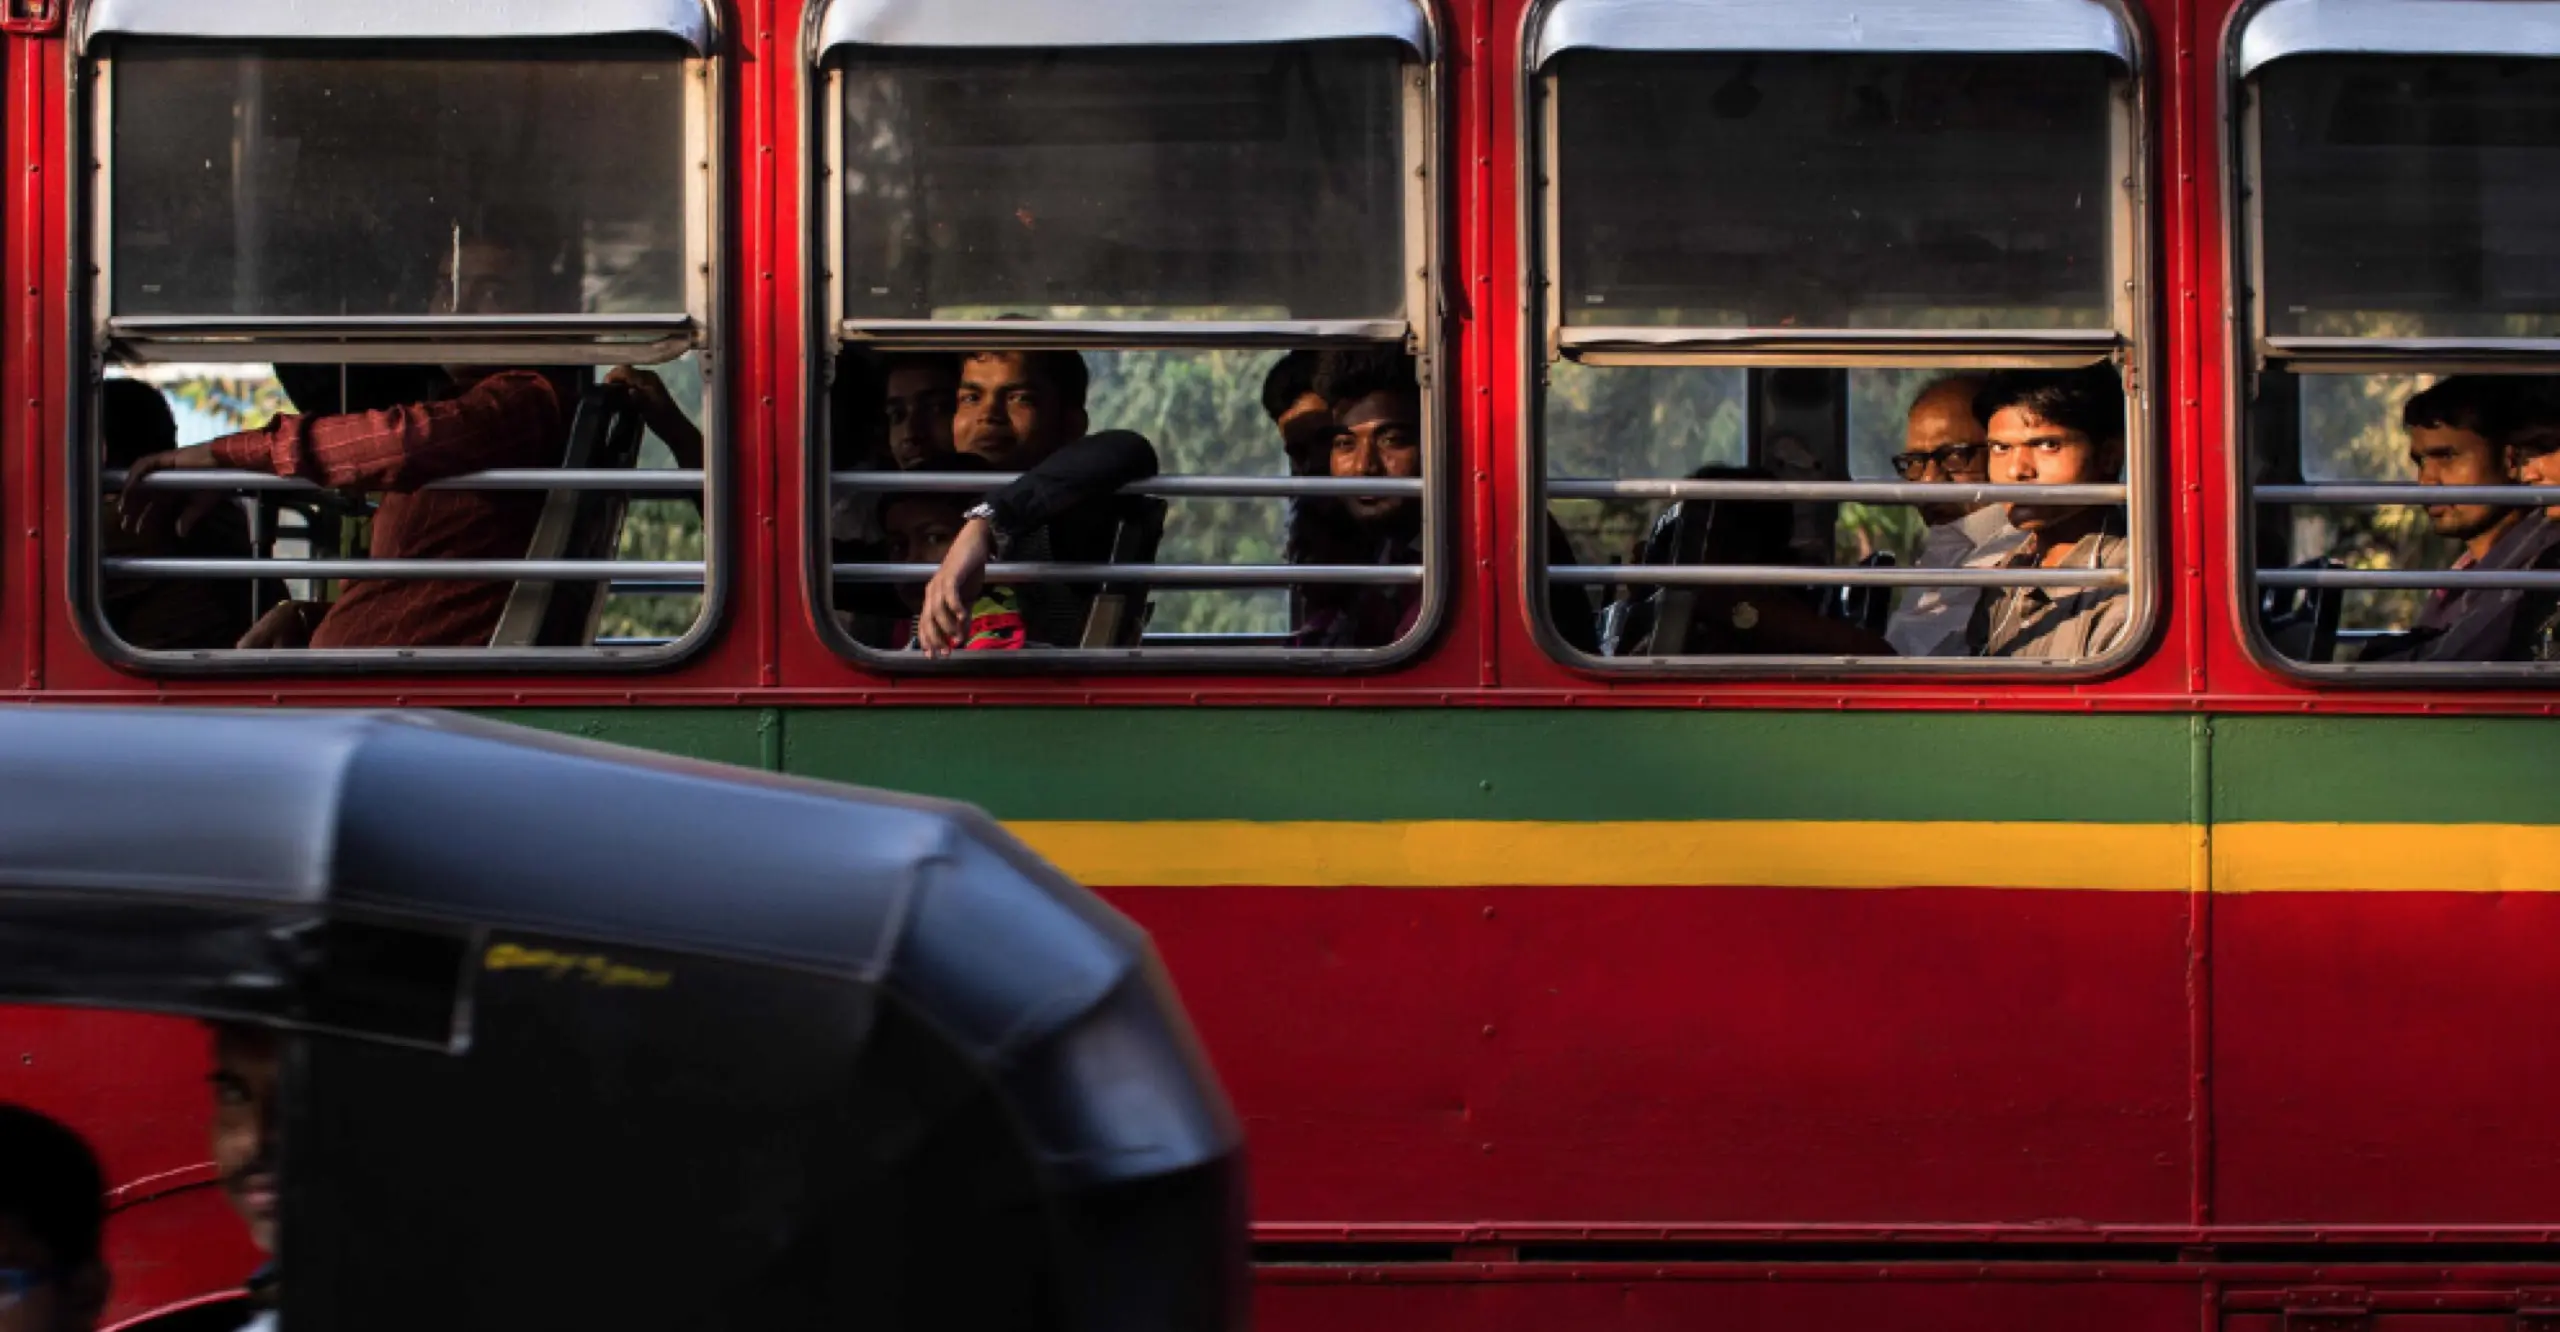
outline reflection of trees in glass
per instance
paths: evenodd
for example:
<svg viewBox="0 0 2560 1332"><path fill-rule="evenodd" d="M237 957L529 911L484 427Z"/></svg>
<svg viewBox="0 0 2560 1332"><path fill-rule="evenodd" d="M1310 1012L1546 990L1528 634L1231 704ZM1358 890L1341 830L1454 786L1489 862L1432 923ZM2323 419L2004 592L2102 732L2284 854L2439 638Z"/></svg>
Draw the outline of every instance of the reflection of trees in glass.
<svg viewBox="0 0 2560 1332"><path fill-rule="evenodd" d="M2409 482L2413 479L2399 416L2408 399L2438 378L2430 375L2306 375L2298 378L2302 472L2311 481ZM2292 511L2292 557L2296 562L2328 556L2356 569L2426 569L2447 567L2457 552L2453 544L2434 537L2420 508L2301 506ZM2426 594L2412 591L2360 591L2347 593L2342 609L2342 628L2400 630L2413 623Z"/></svg>
<svg viewBox="0 0 2560 1332"><path fill-rule="evenodd" d="M160 388L184 411L216 421L229 433L258 428L277 415L293 410L289 401L272 374L203 374L162 382Z"/></svg>
<svg viewBox="0 0 2560 1332"><path fill-rule="evenodd" d="M1716 367L1590 367L1564 361L1549 367L1544 419L1547 475L1554 478L1679 478L1705 465L1738 465L1747 457L1744 438L1746 371ZM1664 505L1643 501L1557 501L1550 508L1578 549L1570 557L1595 562L1627 557ZM1569 557L1567 552L1553 552L1559 562Z"/></svg>
<svg viewBox="0 0 2560 1332"><path fill-rule="evenodd" d="M1154 443L1166 475L1284 476L1289 469L1276 429L1259 405L1263 379L1282 353L1270 351L1086 353L1092 377L1087 410L1093 429L1133 429ZM1272 564L1281 562L1283 501L1275 499L1226 500L1180 499L1171 501L1160 563ZM1235 592L1158 593L1150 631L1172 633L1239 633L1286 631L1286 597Z"/></svg>

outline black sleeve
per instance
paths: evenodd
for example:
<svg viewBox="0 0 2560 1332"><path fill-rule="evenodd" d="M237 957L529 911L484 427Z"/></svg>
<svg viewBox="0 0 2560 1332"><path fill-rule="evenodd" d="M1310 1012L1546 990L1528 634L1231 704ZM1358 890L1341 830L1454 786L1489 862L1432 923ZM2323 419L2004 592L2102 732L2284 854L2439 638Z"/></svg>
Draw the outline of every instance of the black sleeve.
<svg viewBox="0 0 2560 1332"><path fill-rule="evenodd" d="M1598 627L1590 593L1586 588L1548 580L1549 615L1559 634L1567 644L1588 655L1599 655ZM1576 553L1570 538L1551 514L1546 521L1547 562L1551 566L1576 563Z"/></svg>
<svg viewBox="0 0 2560 1332"><path fill-rule="evenodd" d="M994 525L1000 534L1015 535L1048 525L1090 503L1111 496L1126 485L1154 477L1160 469L1156 452L1148 440L1135 432L1116 430L1091 434L1069 444L1007 486L988 495L986 501L995 511Z"/></svg>

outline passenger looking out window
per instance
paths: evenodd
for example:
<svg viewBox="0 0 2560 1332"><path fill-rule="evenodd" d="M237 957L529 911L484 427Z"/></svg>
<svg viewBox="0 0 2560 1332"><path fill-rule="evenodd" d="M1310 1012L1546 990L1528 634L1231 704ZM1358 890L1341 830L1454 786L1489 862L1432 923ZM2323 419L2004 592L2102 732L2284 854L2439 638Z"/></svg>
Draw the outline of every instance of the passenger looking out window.
<svg viewBox="0 0 2560 1332"><path fill-rule="evenodd" d="M2124 460L2125 410L2121 381L2109 366L2067 372L2010 372L1994 376L1975 401L1975 412L1986 423L1991 483L2007 485L2082 485L2118 482ZM1977 611L1984 655L2036 659L2087 658L2117 647L2130 625L2130 601L2123 588L2016 588L2000 592ZM2116 507L2030 501L2006 505L2008 523L2024 535L2021 541L1977 552L1968 568L2124 569L2129 548Z"/></svg>
<svg viewBox="0 0 2560 1332"><path fill-rule="evenodd" d="M2560 399L2549 380L2487 376L2452 376L2411 397L2401 412L2409 456L2419 484L2431 486L2494 486L2515 482L2551 485L2553 449L2560 448ZM2376 640L2363 659L2443 662L2535 660L2550 612L2545 597L2511 588L2441 588L2429 594L2410 633ZM2560 529L2544 510L2504 505L2450 504L2427 507L2428 526L2436 535L2461 543L2451 569L2502 572L2560 568Z"/></svg>
<svg viewBox="0 0 2560 1332"><path fill-rule="evenodd" d="M101 1245L106 1191L103 1174L94 1153L74 1132L42 1114L14 1104L0 1104L0 1332L87 1332L98 1325L110 1288Z"/></svg>
<svg viewBox="0 0 2560 1332"><path fill-rule="evenodd" d="M282 414L259 429L141 458L130 467L119 510L128 532L192 531L224 499L214 492L157 492L134 484L156 472L232 468L308 479L330 489L384 493L371 525L370 556L384 559L522 559L545 506L542 492L429 491L435 481L488 469L556 467L565 455L573 401L562 385L538 370L445 366L441 391L429 401L343 415ZM352 580L333 603L283 602L268 611L239 642L241 648L393 648L486 646L504 611L512 583L435 580ZM460 247L455 289L478 303L463 314L522 308L512 293L545 280L526 245L483 237Z"/></svg>
<svg viewBox="0 0 2560 1332"><path fill-rule="evenodd" d="M1323 474L1345 479L1418 478L1422 471L1420 390L1411 359L1398 351L1330 352L1319 359L1312 382L1312 394L1323 402L1330 419L1301 414L1303 438L1322 440ZM1371 496L1326 500L1303 506L1292 532L1294 558L1303 563L1390 566L1420 562L1423 509L1410 496ZM1411 629L1419 612L1418 588L1311 585L1299 589L1300 617L1294 627L1297 645L1316 648L1367 648L1394 642Z"/></svg>
<svg viewBox="0 0 2560 1332"><path fill-rule="evenodd" d="M1986 384L1972 376L1952 376L1929 383L1916 394L1907 413L1904 450L1891 461L1901 480L1912 483L1982 485L1989 481L1989 450L1984 426L1973 403ZM1963 656L1971 653L1967 635L1984 590L1972 587L1914 588L1889 619L1885 636L1896 653L1905 656ZM1998 541L2008 545L2021 539L2002 505L1952 502L1918 505L1926 526L1914 564L1921 568L1959 568Z"/></svg>
<svg viewBox="0 0 2560 1332"><path fill-rule="evenodd" d="M269 607L253 602L253 593L241 584L174 579L116 579L105 582L103 607L109 625L124 644L147 651L213 650L233 647ZM168 523L134 531L110 520L102 524L103 553L110 558L248 559L254 555L249 526L238 502L226 500L204 510L183 526ZM177 425L166 399L151 385L137 380L112 379L103 384L100 427L103 466L125 470L176 447Z"/></svg>
<svg viewBox="0 0 2560 1332"><path fill-rule="evenodd" d="M881 498L881 521L886 533L888 560L902 564L941 564L968 520L966 513L975 501L964 494L896 493ZM956 645L959 651L1017 650L1025 646L1025 629L1017 593L1006 587L983 588L971 606L967 623ZM895 589L908 613L888 635L891 645L908 650L920 650L920 619L925 593L924 585L908 584ZM948 470L985 470L974 455L954 455L942 464Z"/></svg>
<svg viewBox="0 0 2560 1332"><path fill-rule="evenodd" d="M952 437L955 449L998 471L1020 471L1019 479L974 505L925 591L916 638L928 655L945 656L961 647L992 562L1108 563L1129 510L1121 503L1121 487L1153 477L1159 469L1155 449L1144 437L1124 430L1087 434L1087 368L1080 354L1069 351L983 351L962 356ZM1092 586L1037 582L1019 589L1025 631L1034 644L1066 648L1079 645L1095 593Z"/></svg>
<svg viewBox="0 0 2560 1332"><path fill-rule="evenodd" d="M938 353L906 353L890 356L884 365L882 415L887 447L894 465L901 470L939 470L949 465L955 453L954 430L961 370L959 357Z"/></svg>

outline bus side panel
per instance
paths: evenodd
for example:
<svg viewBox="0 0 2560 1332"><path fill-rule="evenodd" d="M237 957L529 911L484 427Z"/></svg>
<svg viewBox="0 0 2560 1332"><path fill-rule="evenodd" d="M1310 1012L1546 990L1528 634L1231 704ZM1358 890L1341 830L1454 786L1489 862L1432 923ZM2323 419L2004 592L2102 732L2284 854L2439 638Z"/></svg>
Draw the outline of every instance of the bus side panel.
<svg viewBox="0 0 2560 1332"><path fill-rule="evenodd" d="M239 1287L261 1261L216 1183L209 1156L208 1046L204 1029L193 1021L116 1012L0 1006L0 1100L23 1104L58 1119L80 1133L99 1156L111 1189L107 1245L113 1285L107 1324L190 1298Z"/></svg>
<svg viewBox="0 0 2560 1332"><path fill-rule="evenodd" d="M2560 1095L2560 1046L2551 1038L2560 996L2560 785L2551 781L2557 730L2551 720L2436 717L2432 719L2225 718L2215 721L2214 1089L2218 1222L2231 1225L2289 1224L2426 1226L2551 1224L2560 1194L2560 1151L2548 1108Z"/></svg>
<svg viewBox="0 0 2560 1332"><path fill-rule="evenodd" d="M2038 1222L2179 1224L2189 1201L2188 1012L2181 983L2188 908L2183 894L1943 889L1858 891L1752 888L1311 889L1240 886L1111 890L1107 895L1152 932L1250 1133L1257 1218L1265 1223L1801 1224Z"/></svg>
<svg viewBox="0 0 2560 1332"><path fill-rule="evenodd" d="M1767 1268L1694 1269L1667 1275L1662 1266L1634 1265L1505 1272L1499 1265L1472 1273L1350 1270L1264 1269L1257 1291L1257 1326L1279 1332L1319 1329L1335 1332L1543 1332L1555 1329L1594 1328L1644 1332L1713 1328L1720 1332L1805 1332L1809 1329L1855 1329L1859 1332L2052 1332L2192 1332L2199 1326L2203 1292L2193 1279L2119 1284L2087 1279L1959 1280L1921 1270L1870 1269L1865 1278L1774 1277Z"/></svg>

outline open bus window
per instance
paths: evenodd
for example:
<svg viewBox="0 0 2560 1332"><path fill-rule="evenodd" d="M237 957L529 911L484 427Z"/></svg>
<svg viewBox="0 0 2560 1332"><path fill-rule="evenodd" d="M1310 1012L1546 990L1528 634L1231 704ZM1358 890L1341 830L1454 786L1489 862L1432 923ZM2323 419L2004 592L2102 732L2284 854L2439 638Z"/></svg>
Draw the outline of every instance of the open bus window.
<svg viewBox="0 0 2560 1332"><path fill-rule="evenodd" d="M2251 370L2237 377L2247 449L2238 478L2249 489L2241 526L2257 647L2276 664L2332 678L2514 679L2547 673L2560 658L2560 523L2528 488L2560 484L2560 252L2548 234L2560 220L2551 129L2560 123L2560 60L2526 51L2500 56L2430 54L2426 30L2406 24L2386 32L2285 27L2281 0L2251 19L2241 38L2240 197L2249 205L2239 245Z"/></svg>
<svg viewBox="0 0 2560 1332"><path fill-rule="evenodd" d="M1556 368L1545 399L1551 544L1551 579L1596 584L1600 656L1623 659L1793 656L2053 660L2092 657L2121 647L2133 625L2122 479L2126 425L2121 393L2104 367L2074 372L1574 366ZM2061 504L1974 497L1975 488L2023 484L2079 486L2088 498ZM1876 570L1955 569L1973 585L1862 583ZM2015 569L2063 570L2073 586L2007 589L1990 580ZM1897 488L1894 497L1859 500L1855 484ZM2069 549L2045 562L2028 559L2035 543ZM1683 583L1684 570L1710 566L1717 580ZM1614 575L1667 572L1672 582Z"/></svg>
<svg viewBox="0 0 2560 1332"><path fill-rule="evenodd" d="M561 437L535 441L517 464L552 469L575 462L629 470L628 491L599 497L514 482L477 467L447 483L388 470L341 489L289 478L243 476L234 485L169 493L156 513L121 502L125 472L170 449L212 450L217 464L275 452L306 426L288 418L389 420L457 397L452 371L436 366L147 362L109 367L94 418L101 478L118 483L101 502L99 603L107 629L129 650L203 658L241 648L277 651L523 647L663 648L690 633L702 614L705 528L698 487L706 390L698 356L606 374L582 366L502 372L533 384L527 396L567 408ZM487 581L367 576L371 562L476 557L490 566ZM538 586L491 562L547 558L601 565L605 575Z"/></svg>
<svg viewBox="0 0 2560 1332"><path fill-rule="evenodd" d="M389 49L278 50L272 46L138 44L116 56L110 131L111 311L120 316L414 317L427 314L498 315L681 314L698 306L689 296L685 61L656 51L552 53ZM525 252L515 282L466 271L465 245L494 231Z"/></svg>
<svg viewBox="0 0 2560 1332"><path fill-rule="evenodd" d="M1397 320L1406 302L1401 52L1385 43L1187 49L1178 61L1151 52L917 53L854 61L842 69L843 312L854 319Z"/></svg>
<svg viewBox="0 0 2560 1332"><path fill-rule="evenodd" d="M703 640L713 589L706 537L721 415L712 347L715 80L693 25L623 31L624 17L590 11L613 30L579 39L550 28L503 45L440 31L404 40L392 19L358 29L199 38L170 10L103 16L84 65L100 170L81 238L97 269L87 327L107 370L76 418L95 568L83 588L94 643L124 665L153 672L512 667L546 659L662 664Z"/></svg>
<svg viewBox="0 0 2560 1332"><path fill-rule="evenodd" d="M1585 669L1673 672L2104 670L2142 650L2151 612L2146 423L2141 381L2139 128L2129 35L2109 12L2071 0L2016 5L2009 54L1949 54L1929 30L1847 4L1813 3L1780 33L1704 6L1643 11L1555 0L1534 21L1535 259L1546 319L1533 336L1534 465L1546 557L1529 568L1552 651ZM1585 646L1576 596L1593 601L1596 647Z"/></svg>
<svg viewBox="0 0 2560 1332"><path fill-rule="evenodd" d="M2108 68L2098 56L1770 56L1575 52L1557 60L1556 137L1562 318L1568 325L1836 329L2106 328L2113 307Z"/></svg>
<svg viewBox="0 0 2560 1332"><path fill-rule="evenodd" d="M946 566L981 500L1000 510L990 559L1030 576L1019 580L997 567L978 582L966 633L952 655L1111 648L1208 650L1390 647L1412 632L1421 610L1427 543L1425 400L1412 357L1384 348L1317 351L914 352L847 356L835 386L831 583L838 625L862 648L919 661L934 648L922 614L933 567ZM1041 578L1039 563L1111 567L1068 582ZM1216 584L1231 569L1259 581Z"/></svg>
<svg viewBox="0 0 2560 1332"><path fill-rule="evenodd" d="M1441 376L1432 301L1434 110L1424 15L1391 2L1335 12L1119 6L1036 48L985 48L966 7L903 12L833 5L820 21L827 124L823 233L835 282L823 297L833 331L811 471L823 474L828 636L848 657L888 669L1240 664L1385 665L1416 649L1432 630L1443 572Z"/></svg>

